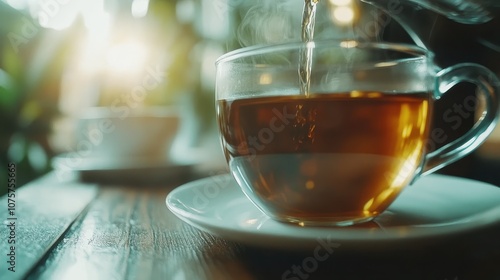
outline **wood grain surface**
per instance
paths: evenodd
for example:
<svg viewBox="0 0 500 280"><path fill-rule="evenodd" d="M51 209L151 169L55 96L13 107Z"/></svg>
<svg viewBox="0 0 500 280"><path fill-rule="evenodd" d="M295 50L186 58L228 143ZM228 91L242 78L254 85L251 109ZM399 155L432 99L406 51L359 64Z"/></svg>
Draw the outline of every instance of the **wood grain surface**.
<svg viewBox="0 0 500 280"><path fill-rule="evenodd" d="M80 202L74 215L62 214L56 215L52 212L25 212L27 216L23 216L27 234L24 247L20 247L18 252L27 262L23 265L28 273L28 279L218 279L286 279L290 280L317 279L434 279L438 280L487 279L500 279L500 227L485 229L433 243L427 242L425 246L413 246L413 250L343 251L341 246L325 259L313 261L314 251L282 251L250 247L213 236L195 229L178 219L166 208L165 197L178 183L155 187L112 185L99 185L96 197L73 191L71 197ZM39 195L43 188L58 188L61 197L65 192L48 178L35 182L23 191L27 200L29 191ZM63 185L69 190L92 190L93 186L67 181ZM15 273L16 278L0 278L5 279L22 279L26 274ZM85 208L84 201L91 201ZM74 217L72 224L69 217Z"/></svg>
<svg viewBox="0 0 500 280"><path fill-rule="evenodd" d="M77 217L98 193L95 185L83 184L73 181L61 181L52 173L16 190L15 195L15 210L12 216L7 210L8 200L7 196L3 196L0 200L0 218L3 222L0 232L1 239L0 246L1 257L0 268L0 279L22 279L35 267L59 240ZM7 256L11 250L10 246L15 246L15 273L8 270ZM8 238L13 234L15 243L8 243ZM13 221L15 225L12 233L8 225Z"/></svg>

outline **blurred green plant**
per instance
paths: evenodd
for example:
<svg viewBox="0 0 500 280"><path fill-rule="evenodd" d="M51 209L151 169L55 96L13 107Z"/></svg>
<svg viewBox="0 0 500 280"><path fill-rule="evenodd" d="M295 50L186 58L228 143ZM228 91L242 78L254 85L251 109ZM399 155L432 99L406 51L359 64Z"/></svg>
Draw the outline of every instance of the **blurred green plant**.
<svg viewBox="0 0 500 280"><path fill-rule="evenodd" d="M52 126L56 118L63 117L59 107L61 80L67 68L85 30L82 18L78 18L70 27L63 30L55 30L43 28L27 13L23 13L0 1L0 121L0 178L7 178L7 163L14 162L17 167L17 185L20 186L51 170L50 160L55 154L49 142ZM147 18L132 19L129 14L117 15L128 17L130 25L118 25L123 34L131 35L133 30L157 48L154 57L170 56L170 62L164 70L166 74L165 81L162 85L148 93L148 98L144 101L146 105L155 104L167 105L178 102L180 93L191 93L195 102L195 112L202 111L212 112L212 94L207 95L211 100L200 100L199 96L200 87L198 61L192 60L193 51L199 40L190 23L181 23L176 18L176 1L151 1ZM6 181L0 185L0 195L6 192ZM109 100L101 100L99 106L105 106ZM129 9L122 13L131 13ZM196 104L203 104L199 109Z"/></svg>
<svg viewBox="0 0 500 280"><path fill-rule="evenodd" d="M37 27L30 17L12 8L0 1L0 17L2 21L0 32L0 117L1 123L0 132L0 178L7 178L7 163L16 163L16 184L20 186L50 170L49 160L51 152L47 137L50 131L51 121L58 113L57 107L58 89L62 67L61 59L65 54L64 49L67 42L61 35ZM0 186L0 194L4 194L6 190L6 180Z"/></svg>

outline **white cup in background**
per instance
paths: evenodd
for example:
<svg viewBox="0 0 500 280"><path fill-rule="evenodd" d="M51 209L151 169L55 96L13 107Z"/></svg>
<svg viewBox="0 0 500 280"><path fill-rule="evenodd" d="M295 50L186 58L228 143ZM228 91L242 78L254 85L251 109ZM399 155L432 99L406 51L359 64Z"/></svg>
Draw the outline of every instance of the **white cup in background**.
<svg viewBox="0 0 500 280"><path fill-rule="evenodd" d="M177 110L171 107L148 107L135 110L121 111L106 107L94 107L86 110L77 123L75 149L80 156L97 162L122 165L126 163L132 164L162 162L168 162L170 150L173 141L178 132L180 120Z"/></svg>

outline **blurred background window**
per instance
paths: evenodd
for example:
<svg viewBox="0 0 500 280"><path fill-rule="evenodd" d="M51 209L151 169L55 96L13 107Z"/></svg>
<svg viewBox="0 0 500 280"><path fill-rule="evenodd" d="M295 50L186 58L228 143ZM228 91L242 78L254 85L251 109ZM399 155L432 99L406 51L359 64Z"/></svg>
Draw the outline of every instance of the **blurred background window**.
<svg viewBox="0 0 500 280"><path fill-rule="evenodd" d="M214 107L214 88L215 60L225 52L249 45L299 40L303 0L255 1L233 0L0 0L0 141L0 165L6 166L9 161L18 164L18 183L21 185L51 170L51 157L75 149L76 121L88 108L101 107L123 108L129 110L152 106L173 106L179 108L182 116L182 125L174 149L180 159L191 153L202 160L224 165L217 134ZM436 51L442 65L465 61L480 62L500 74L500 38L498 34L498 15L490 23L472 26L460 25L441 16L436 16L432 32L426 37L432 50ZM318 9L315 38L343 38L357 35L365 39L408 41L408 37L398 24L375 12L371 8L352 0L320 1L326 8ZM500 128L485 146L482 154L495 159L500 158ZM458 170L462 176L472 169L468 166ZM5 178L7 168L0 168L0 177ZM415 18L421 18L423 10L418 10Z"/></svg>

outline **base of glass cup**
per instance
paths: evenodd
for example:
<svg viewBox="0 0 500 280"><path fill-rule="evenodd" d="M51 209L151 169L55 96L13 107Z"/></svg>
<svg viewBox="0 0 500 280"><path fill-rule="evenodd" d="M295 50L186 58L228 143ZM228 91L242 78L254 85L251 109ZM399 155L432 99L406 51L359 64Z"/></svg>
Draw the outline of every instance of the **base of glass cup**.
<svg viewBox="0 0 500 280"><path fill-rule="evenodd" d="M369 222L373 220L377 215L370 216L366 217L342 217L328 218L324 217L318 218L306 218L308 219L286 216L267 215L271 218L276 221L281 222L293 224L303 227L311 226L318 227L318 226L325 227L330 227L334 226L339 227L344 227Z"/></svg>

